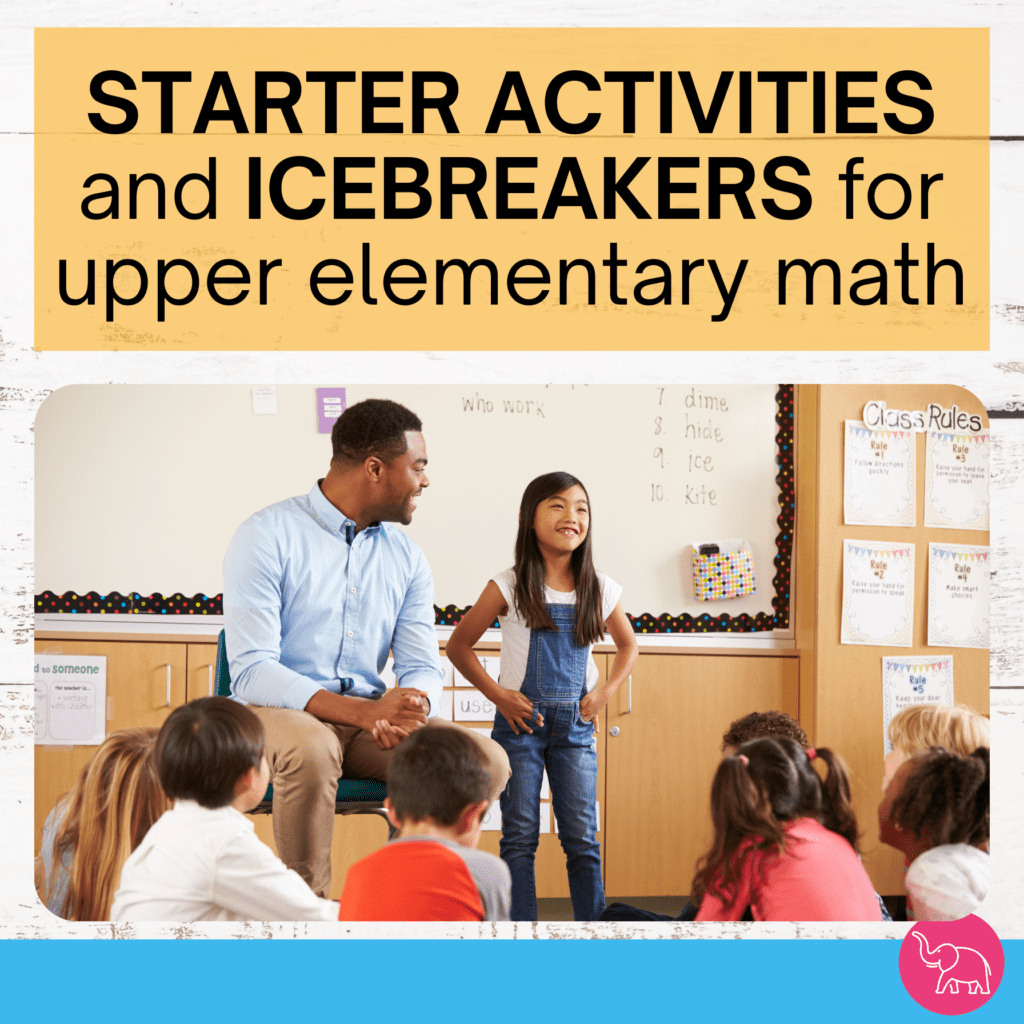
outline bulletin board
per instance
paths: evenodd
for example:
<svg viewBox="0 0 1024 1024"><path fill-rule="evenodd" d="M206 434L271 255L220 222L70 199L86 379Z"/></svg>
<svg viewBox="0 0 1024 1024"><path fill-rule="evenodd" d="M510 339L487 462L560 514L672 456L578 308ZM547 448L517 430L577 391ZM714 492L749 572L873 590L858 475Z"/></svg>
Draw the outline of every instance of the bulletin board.
<svg viewBox="0 0 1024 1024"><path fill-rule="evenodd" d="M757 633L788 628L794 508L793 389L791 385L489 385L478 386L346 385L347 404L371 397L391 398L412 408L423 420L431 482L407 531L423 548L434 573L438 624L454 624L493 576L511 564L521 493L533 476L566 469L584 482L591 498L595 564L623 586L623 605L640 633ZM274 388L273 414L256 414L251 386L87 386L66 388L47 398L36 424L37 611L167 614L218 614L223 552L236 529L253 511L308 489L330 464L330 438L317 432L315 386L287 385ZM752 553L757 592L729 600L697 601L693 586L693 544L742 538ZM76 495L75 516L66 516L66 495Z"/></svg>

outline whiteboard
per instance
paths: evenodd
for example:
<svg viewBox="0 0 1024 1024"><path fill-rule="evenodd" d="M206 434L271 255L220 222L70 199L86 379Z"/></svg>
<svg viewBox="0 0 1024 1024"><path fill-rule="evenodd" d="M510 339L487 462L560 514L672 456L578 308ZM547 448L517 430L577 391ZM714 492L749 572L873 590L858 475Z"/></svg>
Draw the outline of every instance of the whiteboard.
<svg viewBox="0 0 1024 1024"><path fill-rule="evenodd" d="M463 609L475 602L490 577L512 564L520 496L531 478L553 470L568 470L583 481L590 495L595 564L623 586L623 608L634 616L772 616L779 493L776 460L776 385L485 385L347 385L337 379L276 386L274 415L254 415L252 388L244 385L71 386L50 394L36 417L36 592L216 595L223 589L221 562L234 530L254 511L293 495L304 494L328 471L331 438L317 433L316 386L345 386L348 405L368 397L392 398L414 410L423 420L430 481L407 531L424 549L434 574L437 606ZM758 593L728 601L698 602L693 597L691 544L742 537L752 546Z"/></svg>
<svg viewBox="0 0 1024 1024"><path fill-rule="evenodd" d="M630 385L354 386L346 390L348 405L373 396L393 399L414 410L423 422L430 483L406 532L423 547L434 572L436 605L463 608L475 602L489 578L512 564L520 500L527 483L540 474L564 469L581 480L589 493L595 565L623 586L622 606L630 615L771 615L779 510L776 456L777 385ZM696 601L693 590L692 543L744 537L753 549L757 594L724 601Z"/></svg>

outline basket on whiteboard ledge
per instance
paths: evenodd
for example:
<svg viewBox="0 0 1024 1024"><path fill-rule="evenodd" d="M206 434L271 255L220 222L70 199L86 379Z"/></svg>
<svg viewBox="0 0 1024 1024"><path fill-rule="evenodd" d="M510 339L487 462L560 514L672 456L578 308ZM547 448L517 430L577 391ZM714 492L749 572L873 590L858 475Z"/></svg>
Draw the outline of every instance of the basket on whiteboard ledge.
<svg viewBox="0 0 1024 1024"><path fill-rule="evenodd" d="M694 542L693 547L694 598L701 601L725 600L755 594L756 588L752 550L745 539L708 542Z"/></svg>

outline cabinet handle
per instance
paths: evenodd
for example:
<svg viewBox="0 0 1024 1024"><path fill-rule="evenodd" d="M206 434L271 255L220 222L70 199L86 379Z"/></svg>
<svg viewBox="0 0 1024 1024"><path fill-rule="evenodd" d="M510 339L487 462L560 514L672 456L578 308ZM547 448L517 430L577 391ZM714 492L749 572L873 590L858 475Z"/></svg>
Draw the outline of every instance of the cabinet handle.
<svg viewBox="0 0 1024 1024"><path fill-rule="evenodd" d="M208 667L208 673L209 695L211 698L214 694L214 669L212 663L206 667Z"/></svg>
<svg viewBox="0 0 1024 1024"><path fill-rule="evenodd" d="M627 709L623 712L619 712L622 714L630 714L632 710L632 677L630 673L628 677L627 686Z"/></svg>
<svg viewBox="0 0 1024 1024"><path fill-rule="evenodd" d="M170 663L166 663L166 705L169 709L171 706L171 679L172 667Z"/></svg>

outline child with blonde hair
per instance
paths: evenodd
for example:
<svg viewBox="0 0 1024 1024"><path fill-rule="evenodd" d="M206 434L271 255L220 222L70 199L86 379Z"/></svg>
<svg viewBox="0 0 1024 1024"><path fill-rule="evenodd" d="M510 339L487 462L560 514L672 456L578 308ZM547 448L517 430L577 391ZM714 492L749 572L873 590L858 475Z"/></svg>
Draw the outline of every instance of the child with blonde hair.
<svg viewBox="0 0 1024 1024"><path fill-rule="evenodd" d="M44 823L42 849L37 859L36 886L41 900L53 914L74 921L108 921L112 902L119 883L122 866L169 804L157 776L153 754L158 731L144 728L117 731L106 739L82 769L73 789L60 799Z"/></svg>
<svg viewBox="0 0 1024 1024"><path fill-rule="evenodd" d="M964 758L980 747L990 747L990 724L987 718L966 705L919 704L908 707L897 713L889 722L888 737L893 749L885 758L885 772L882 785L883 794L897 770L903 762L934 747L941 747Z"/></svg>

